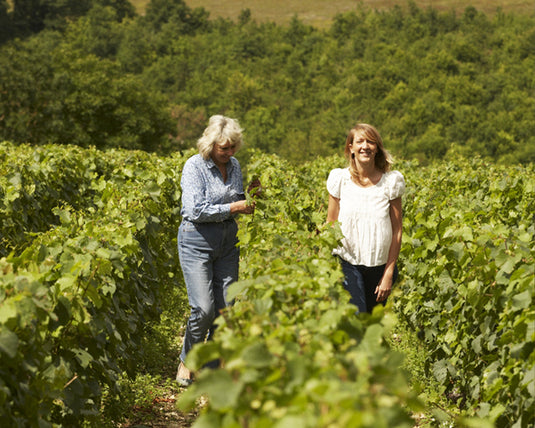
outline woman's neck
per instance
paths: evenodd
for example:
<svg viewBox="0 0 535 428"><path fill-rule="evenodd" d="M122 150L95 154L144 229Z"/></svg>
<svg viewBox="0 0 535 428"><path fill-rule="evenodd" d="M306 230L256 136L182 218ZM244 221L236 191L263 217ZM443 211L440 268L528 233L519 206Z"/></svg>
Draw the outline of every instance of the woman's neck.
<svg viewBox="0 0 535 428"><path fill-rule="evenodd" d="M360 177L370 177L376 175L378 171L374 163L363 163L355 162L356 169Z"/></svg>
<svg viewBox="0 0 535 428"><path fill-rule="evenodd" d="M382 176L382 172L378 169L376 167L374 163L363 163L355 162L355 169L357 173L357 177L354 177L354 181L358 184L365 187L370 186L377 184L380 180Z"/></svg>
<svg viewBox="0 0 535 428"><path fill-rule="evenodd" d="M226 183L228 175L227 172L227 165L225 164L217 164L216 162L216 165L220 171L221 174L224 182Z"/></svg>

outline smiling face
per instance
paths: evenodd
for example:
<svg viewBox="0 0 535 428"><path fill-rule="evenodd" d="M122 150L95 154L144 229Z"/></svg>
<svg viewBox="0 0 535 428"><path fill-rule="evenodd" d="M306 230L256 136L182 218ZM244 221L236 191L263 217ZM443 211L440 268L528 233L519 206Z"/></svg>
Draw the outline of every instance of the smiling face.
<svg viewBox="0 0 535 428"><path fill-rule="evenodd" d="M391 158L389 154L384 148L381 137L377 130L371 125L360 123L350 130L347 136L344 153L351 165L355 165L356 162L362 165L370 162L374 163L376 168L383 172L389 171L391 163Z"/></svg>
<svg viewBox="0 0 535 428"><path fill-rule="evenodd" d="M215 143L211 153L211 157L214 162L217 166L222 166L227 164L232 156L236 153L236 144L235 144L228 141L223 144L219 144Z"/></svg>
<svg viewBox="0 0 535 428"><path fill-rule="evenodd" d="M373 163L378 150L377 143L373 141L362 132L357 132L354 136L353 140L350 144L349 150L354 157L355 161L362 163Z"/></svg>

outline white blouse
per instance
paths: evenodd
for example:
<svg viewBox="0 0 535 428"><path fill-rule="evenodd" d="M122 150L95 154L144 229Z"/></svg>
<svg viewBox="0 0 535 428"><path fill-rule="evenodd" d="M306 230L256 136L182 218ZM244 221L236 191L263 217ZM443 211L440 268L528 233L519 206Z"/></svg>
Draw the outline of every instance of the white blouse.
<svg viewBox="0 0 535 428"><path fill-rule="evenodd" d="M362 265L370 267L384 265L387 261L392 238L392 226L390 216L390 201L403 195L405 188L405 182L402 174L398 171L391 171L384 173L377 184L369 187L362 187L353 182L348 168L342 169L338 168L331 171L327 180L327 190L334 197L340 199L340 208L338 220L341 224L341 229L343 233L342 245L332 252L353 265Z"/></svg>

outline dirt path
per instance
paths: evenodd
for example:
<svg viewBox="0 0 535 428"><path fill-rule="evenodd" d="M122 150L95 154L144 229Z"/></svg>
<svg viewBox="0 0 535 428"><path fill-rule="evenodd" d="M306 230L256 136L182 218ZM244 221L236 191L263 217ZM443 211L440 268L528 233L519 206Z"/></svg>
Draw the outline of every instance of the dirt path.
<svg viewBox="0 0 535 428"><path fill-rule="evenodd" d="M155 398L150 407L138 408L133 408L133 417L122 424L117 428L182 428L191 427L198 415L197 410L191 412L185 413L176 408L176 401L183 388L175 388L177 389L166 388L164 395Z"/></svg>

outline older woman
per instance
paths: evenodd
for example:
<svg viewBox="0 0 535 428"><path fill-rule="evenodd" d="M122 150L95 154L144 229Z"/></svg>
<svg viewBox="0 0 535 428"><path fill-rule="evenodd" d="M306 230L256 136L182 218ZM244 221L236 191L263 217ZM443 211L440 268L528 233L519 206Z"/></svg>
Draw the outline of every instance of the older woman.
<svg viewBox="0 0 535 428"><path fill-rule="evenodd" d="M357 124L348 134L345 145L345 154L350 166L343 169L338 168L331 171L327 180L327 187L329 198L327 222L339 221L344 236L341 246L332 252L340 258L345 279L344 286L351 295L351 302L355 304L361 312L371 312L378 303L384 304L390 293L398 274L396 264L400 251L402 235L402 205L401 198L405 190L405 181L400 171L391 171L392 158L384 147L379 133L373 126L366 124Z"/></svg>
<svg viewBox="0 0 535 428"><path fill-rule="evenodd" d="M235 219L236 214L251 214L255 207L247 204L244 193L240 163L232 156L242 147L242 130L236 120L219 115L211 117L208 125L197 144L199 153L188 159L183 168L181 181L182 195L182 220L178 233L178 247L180 263L186 285L191 312L186 328L177 376L178 383L184 387L192 383L192 373L184 364L187 355L194 344L202 342L213 334L213 323L220 310L228 305L226 294L228 286L238 278L239 252L237 245L237 225Z"/></svg>

